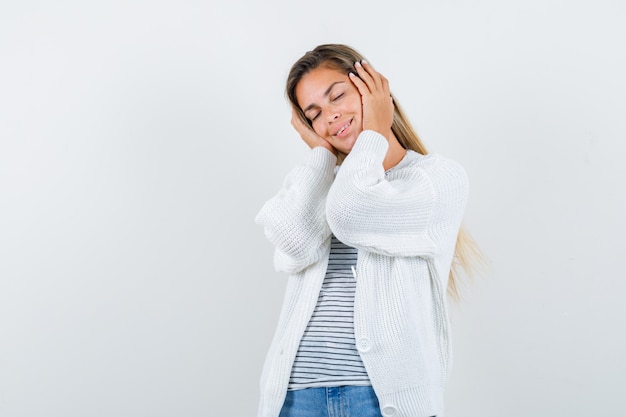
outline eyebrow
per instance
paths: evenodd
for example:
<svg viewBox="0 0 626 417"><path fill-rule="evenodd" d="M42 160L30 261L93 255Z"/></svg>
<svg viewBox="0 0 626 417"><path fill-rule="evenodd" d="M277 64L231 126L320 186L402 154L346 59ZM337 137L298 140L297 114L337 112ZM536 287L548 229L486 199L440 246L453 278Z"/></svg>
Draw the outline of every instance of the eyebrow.
<svg viewBox="0 0 626 417"><path fill-rule="evenodd" d="M336 84L344 83L346 81L336 81L331 84L324 93L323 97L327 97L330 93L333 88ZM317 106L316 105L315 103L312 103L304 109L303 108L302 112L305 113Z"/></svg>

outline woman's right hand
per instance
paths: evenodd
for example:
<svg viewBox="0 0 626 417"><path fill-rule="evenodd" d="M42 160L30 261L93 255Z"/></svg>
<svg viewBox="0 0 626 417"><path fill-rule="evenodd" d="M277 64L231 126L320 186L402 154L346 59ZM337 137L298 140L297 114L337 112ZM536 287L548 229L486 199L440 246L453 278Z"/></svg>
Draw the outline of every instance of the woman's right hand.
<svg viewBox="0 0 626 417"><path fill-rule="evenodd" d="M337 151L331 144L316 133L309 125L304 123L300 117L296 109L292 109L292 114L291 123L294 128L298 133L307 145L312 149L315 147L320 146L324 147L333 153L333 154L337 155Z"/></svg>

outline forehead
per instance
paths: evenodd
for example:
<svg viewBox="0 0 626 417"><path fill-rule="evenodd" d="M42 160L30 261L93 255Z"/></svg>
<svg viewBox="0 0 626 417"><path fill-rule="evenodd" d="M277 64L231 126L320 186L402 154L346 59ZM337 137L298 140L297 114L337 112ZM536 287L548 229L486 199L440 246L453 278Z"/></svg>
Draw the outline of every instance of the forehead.
<svg viewBox="0 0 626 417"><path fill-rule="evenodd" d="M346 83L350 83L349 78L347 75L338 70L325 67L319 67L304 75L296 86L295 92L298 103L301 108L305 108L310 105L318 103L325 98L324 96L329 87L334 83L339 82Z"/></svg>

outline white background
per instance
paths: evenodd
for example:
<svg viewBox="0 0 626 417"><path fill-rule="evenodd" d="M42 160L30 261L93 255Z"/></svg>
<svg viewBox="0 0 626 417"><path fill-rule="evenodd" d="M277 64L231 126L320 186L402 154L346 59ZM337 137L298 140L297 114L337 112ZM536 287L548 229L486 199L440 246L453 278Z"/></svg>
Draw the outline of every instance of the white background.
<svg viewBox="0 0 626 417"><path fill-rule="evenodd" d="M494 417L622 415L626 410L625 265L626 168L623 162L626 136L626 7L622 1L404 1L316 2L56 1L0 1L0 417L255 416L261 367L277 320L286 278L272 270L272 249L253 219L263 202L278 189L286 172L308 151L289 125L290 112L282 90L289 66L305 52L322 42L346 43L361 51L385 76L430 150L460 161L470 176L471 194L465 222L490 259L491 271L468 286L453 313L455 363L446 399L448 417Z"/></svg>

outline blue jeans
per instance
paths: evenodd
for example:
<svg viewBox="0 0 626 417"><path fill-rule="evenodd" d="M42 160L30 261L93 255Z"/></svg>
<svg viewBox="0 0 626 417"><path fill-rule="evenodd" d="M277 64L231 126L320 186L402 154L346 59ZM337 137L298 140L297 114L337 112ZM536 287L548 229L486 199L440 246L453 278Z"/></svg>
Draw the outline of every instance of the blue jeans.
<svg viewBox="0 0 626 417"><path fill-rule="evenodd" d="M333 387L311 388L288 391L279 417L382 417L378 400L371 386L342 386L340 387Z"/></svg>

